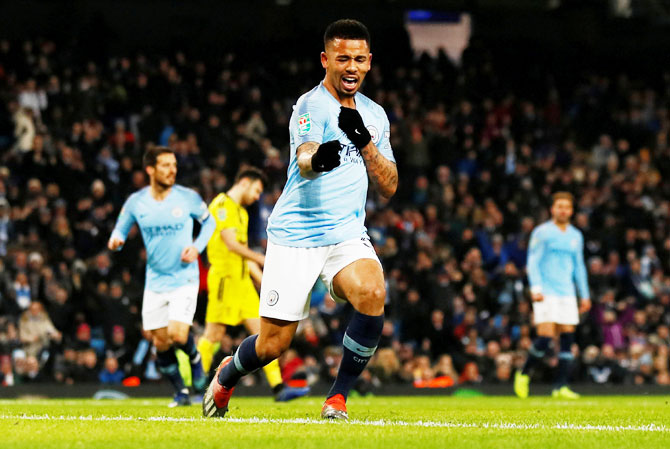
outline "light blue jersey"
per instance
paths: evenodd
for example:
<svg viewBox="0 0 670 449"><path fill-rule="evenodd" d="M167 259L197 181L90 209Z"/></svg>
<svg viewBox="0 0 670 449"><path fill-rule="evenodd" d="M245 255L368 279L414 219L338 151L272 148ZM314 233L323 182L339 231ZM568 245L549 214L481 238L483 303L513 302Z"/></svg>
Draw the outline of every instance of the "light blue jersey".
<svg viewBox="0 0 670 449"><path fill-rule="evenodd" d="M579 297L583 299L590 298L588 287L587 276L583 255L583 237L581 231L569 224L564 232L552 221L548 221L532 230L528 253L527 271L531 290L540 292L544 295L550 295L562 297L575 297L575 285Z"/></svg>
<svg viewBox="0 0 670 449"><path fill-rule="evenodd" d="M340 104L327 90L322 83L299 98L290 120L290 158L287 183L268 221L268 239L275 244L294 247L315 247L336 244L347 240L366 236L365 219L365 205L368 187L368 178L364 161L359 151L338 126ZM342 148L340 152L341 165L310 180L301 177L297 162L296 149L305 142L323 143L338 139ZM358 92L354 98L358 110L376 146L384 157L395 163L390 143L390 128L388 119L383 108Z"/></svg>
<svg viewBox="0 0 670 449"><path fill-rule="evenodd" d="M132 194L125 203L119 215L112 237L125 240L133 224L137 223L143 238L147 254L146 279L145 289L157 292L163 292L173 290L188 283L199 282L199 270L197 260L188 264L181 262L181 253L186 246L194 245L200 253L206 246L215 228L215 221L209 213L207 206L198 193L193 190L175 184L166 198L159 202L151 196L149 186ZM202 225L197 239L193 242L193 219L198 220Z"/></svg>

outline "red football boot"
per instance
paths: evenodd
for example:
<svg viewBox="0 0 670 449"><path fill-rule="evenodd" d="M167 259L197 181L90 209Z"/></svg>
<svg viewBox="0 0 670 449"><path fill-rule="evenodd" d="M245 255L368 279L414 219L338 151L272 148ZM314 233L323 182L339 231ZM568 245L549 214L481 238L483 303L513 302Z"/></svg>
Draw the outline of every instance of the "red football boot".
<svg viewBox="0 0 670 449"><path fill-rule="evenodd" d="M218 379L219 372L224 366L233 361L232 355L224 358L217 368L214 377L208 387L203 398L202 406L203 408L203 416L208 417L218 417L223 418L228 410L228 404L234 390L234 387L229 389L219 384Z"/></svg>
<svg viewBox="0 0 670 449"><path fill-rule="evenodd" d="M329 398L325 401L321 412L321 416L323 419L344 420L348 420L348 416L344 396L341 394L337 394Z"/></svg>

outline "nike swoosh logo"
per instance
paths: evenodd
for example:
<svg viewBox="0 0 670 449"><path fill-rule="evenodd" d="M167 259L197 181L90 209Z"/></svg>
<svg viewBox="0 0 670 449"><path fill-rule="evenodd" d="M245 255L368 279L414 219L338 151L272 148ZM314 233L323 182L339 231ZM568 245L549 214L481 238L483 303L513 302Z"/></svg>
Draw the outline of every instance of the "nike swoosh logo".
<svg viewBox="0 0 670 449"><path fill-rule="evenodd" d="M355 133L359 135L362 134L356 129L355 128Z"/></svg>

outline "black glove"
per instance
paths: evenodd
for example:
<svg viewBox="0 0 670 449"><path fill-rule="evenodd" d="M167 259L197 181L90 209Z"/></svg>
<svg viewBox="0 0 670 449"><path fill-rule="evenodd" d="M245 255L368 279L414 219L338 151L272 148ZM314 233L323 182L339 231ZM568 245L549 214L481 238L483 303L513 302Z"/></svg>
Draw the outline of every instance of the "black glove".
<svg viewBox="0 0 670 449"><path fill-rule="evenodd" d="M334 140L321 144L318 148L316 152L312 157L311 162L313 172L324 172L329 171L340 165L340 159L339 152L341 149L340 141Z"/></svg>
<svg viewBox="0 0 670 449"><path fill-rule="evenodd" d="M366 146L371 140L371 136L364 124L361 116L357 110L355 109L345 107L341 107L341 111L339 117L339 126L355 146L360 149Z"/></svg>

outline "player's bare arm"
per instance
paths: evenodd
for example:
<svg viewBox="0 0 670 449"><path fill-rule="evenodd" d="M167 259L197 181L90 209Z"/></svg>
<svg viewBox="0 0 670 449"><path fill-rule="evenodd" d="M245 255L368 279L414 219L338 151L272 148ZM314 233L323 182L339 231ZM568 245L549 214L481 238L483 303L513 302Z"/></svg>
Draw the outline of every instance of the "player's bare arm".
<svg viewBox="0 0 670 449"><path fill-rule="evenodd" d="M262 270L258 263L248 260L246 261L250 276L257 287L260 287L262 279Z"/></svg>
<svg viewBox="0 0 670 449"><path fill-rule="evenodd" d="M194 262L197 258L199 253L196 247L192 245L186 247L182 250L181 257L181 261L185 263L190 263Z"/></svg>
<svg viewBox="0 0 670 449"><path fill-rule="evenodd" d="M239 255L244 258L263 266L265 262L265 256L248 248L249 247L237 241L235 230L230 228L228 229L223 229L220 234L222 239L230 251Z"/></svg>
<svg viewBox="0 0 670 449"><path fill-rule="evenodd" d="M306 142L298 147L296 154L301 175L307 179L314 179L319 173L329 171L340 165L340 158L339 153L341 149L339 141L335 140L320 144L313 142Z"/></svg>
<svg viewBox="0 0 670 449"><path fill-rule="evenodd" d="M318 151L319 144L315 142L305 142L297 148L296 153L298 166L300 171L301 176L307 179L313 179L319 174L312 170L312 166L311 162L312 156Z"/></svg>
<svg viewBox="0 0 670 449"><path fill-rule="evenodd" d="M360 114L356 109L345 107L341 107L338 123L339 127L343 130L352 143L358 148L366 164L366 169L375 189L385 198L391 198L397 189L398 177L396 164L383 156L373 142Z"/></svg>
<svg viewBox="0 0 670 449"><path fill-rule="evenodd" d="M111 237L108 242L108 248L112 251L116 251L121 249L121 248L124 244L124 240L121 239L116 237Z"/></svg>
<svg viewBox="0 0 670 449"><path fill-rule="evenodd" d="M360 149L361 154L365 162L368 175L372 182L374 187L383 197L388 199L396 192L398 181L398 176L397 167L395 163L385 158L372 141L364 147Z"/></svg>

